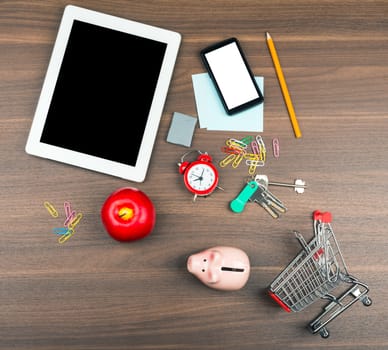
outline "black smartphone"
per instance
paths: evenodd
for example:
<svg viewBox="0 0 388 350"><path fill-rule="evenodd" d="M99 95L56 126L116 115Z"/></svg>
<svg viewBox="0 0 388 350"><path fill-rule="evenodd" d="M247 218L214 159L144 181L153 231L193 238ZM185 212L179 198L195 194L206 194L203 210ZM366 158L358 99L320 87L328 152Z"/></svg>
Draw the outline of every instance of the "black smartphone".
<svg viewBox="0 0 388 350"><path fill-rule="evenodd" d="M244 109L263 102L264 98L256 82L238 41L236 38L229 38L201 50L200 55L207 70L214 83L223 105L227 113L231 115Z"/></svg>

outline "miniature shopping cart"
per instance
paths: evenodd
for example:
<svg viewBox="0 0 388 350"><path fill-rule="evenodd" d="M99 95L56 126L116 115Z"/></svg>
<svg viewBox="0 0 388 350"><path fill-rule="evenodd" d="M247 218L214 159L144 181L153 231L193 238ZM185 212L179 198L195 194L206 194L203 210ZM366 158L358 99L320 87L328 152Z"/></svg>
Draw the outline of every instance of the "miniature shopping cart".
<svg viewBox="0 0 388 350"><path fill-rule="evenodd" d="M295 232L296 236L303 248L293 261L276 278L270 286L269 295L287 312L299 312L320 298L329 300L320 315L309 324L308 328L314 334L319 333L324 339L330 335L326 325L360 299L365 306L370 306L372 301L367 294L369 290L368 286L349 274L331 226L331 213L315 211L313 215L314 223L314 237L308 244L299 232ZM330 293L335 289L340 290L337 297Z"/></svg>

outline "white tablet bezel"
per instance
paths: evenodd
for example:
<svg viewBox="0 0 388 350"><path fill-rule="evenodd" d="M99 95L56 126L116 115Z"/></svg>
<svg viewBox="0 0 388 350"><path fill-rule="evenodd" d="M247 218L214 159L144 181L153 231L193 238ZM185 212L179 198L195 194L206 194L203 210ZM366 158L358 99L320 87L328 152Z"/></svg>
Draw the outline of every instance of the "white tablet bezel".
<svg viewBox="0 0 388 350"><path fill-rule="evenodd" d="M26 145L26 153L73 165L137 182L143 182L145 179L157 133L180 44L181 38L179 33L145 24L71 5L67 5L65 9L60 25L50 61ZM144 133L135 166L131 166L113 161L40 142L41 137L63 59L74 20L80 21L165 43L167 44L165 53ZM102 142L109 142L108 139Z"/></svg>

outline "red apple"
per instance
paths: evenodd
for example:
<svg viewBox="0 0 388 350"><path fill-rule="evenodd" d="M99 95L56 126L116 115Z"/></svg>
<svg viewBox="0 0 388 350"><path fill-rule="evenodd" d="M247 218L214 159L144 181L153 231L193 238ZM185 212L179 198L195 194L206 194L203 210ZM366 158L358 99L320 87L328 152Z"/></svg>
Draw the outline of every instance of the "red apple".
<svg viewBox="0 0 388 350"><path fill-rule="evenodd" d="M156 219L156 214L154 206L149 197L143 192L135 188L130 187L126 187L117 190L110 195L103 204L101 211L101 218L105 228L111 237L119 241L134 241L145 237L151 233L154 227Z"/></svg>

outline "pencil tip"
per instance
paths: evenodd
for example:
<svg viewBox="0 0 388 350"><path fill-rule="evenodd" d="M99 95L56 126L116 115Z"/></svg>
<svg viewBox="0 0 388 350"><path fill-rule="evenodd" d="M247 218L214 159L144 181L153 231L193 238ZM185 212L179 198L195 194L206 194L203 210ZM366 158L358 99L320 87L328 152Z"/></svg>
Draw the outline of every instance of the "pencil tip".
<svg viewBox="0 0 388 350"><path fill-rule="evenodd" d="M270 34L268 33L270 32L266 32L266 37L267 39L271 38Z"/></svg>

